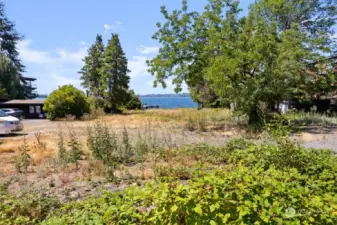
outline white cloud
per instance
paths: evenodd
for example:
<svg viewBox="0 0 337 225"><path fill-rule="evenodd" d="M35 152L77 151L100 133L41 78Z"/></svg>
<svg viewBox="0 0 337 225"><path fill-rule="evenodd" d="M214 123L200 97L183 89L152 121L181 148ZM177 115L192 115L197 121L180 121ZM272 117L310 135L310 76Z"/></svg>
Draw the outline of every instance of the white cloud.
<svg viewBox="0 0 337 225"><path fill-rule="evenodd" d="M70 52L72 51L68 51L65 49L59 49L57 50L57 54L59 55L61 60L69 62L80 63L81 63L82 59L84 59L87 54L87 49L85 48L81 48L76 51Z"/></svg>
<svg viewBox="0 0 337 225"><path fill-rule="evenodd" d="M58 86L67 85L67 84L71 84L75 86L79 87L81 82L80 80L74 79L60 75L55 74L51 73L53 74L50 74L50 76L53 80L53 83Z"/></svg>
<svg viewBox="0 0 337 225"><path fill-rule="evenodd" d="M146 82L146 85L151 86L149 87L153 87L154 81L155 80L150 80Z"/></svg>
<svg viewBox="0 0 337 225"><path fill-rule="evenodd" d="M46 51L37 50L33 46L33 40L25 40L18 43L17 47L21 58L23 63L26 67L26 72L27 76L31 76L37 78L36 84L37 84L39 94L40 93L49 93L53 90L58 88L58 86L67 84L71 84L79 88L80 88L80 74L77 73L83 65L82 59L86 56L87 52L87 46L82 46L75 50L70 51L64 48L54 49Z"/></svg>
<svg viewBox="0 0 337 225"><path fill-rule="evenodd" d="M53 62L52 58L49 57L48 52L41 51L29 48L32 43L32 40L28 39L29 40L24 40L19 42L17 45L18 50L20 54L20 58L25 61L34 63L41 64L49 63Z"/></svg>
<svg viewBox="0 0 337 225"><path fill-rule="evenodd" d="M150 46L141 45L135 49L137 50L137 51L142 54L153 54L158 52L159 48L159 47L154 46Z"/></svg>
<svg viewBox="0 0 337 225"><path fill-rule="evenodd" d="M79 42L78 43L78 44L83 46L87 46L89 44L85 41L81 41Z"/></svg>
<svg viewBox="0 0 337 225"><path fill-rule="evenodd" d="M82 59L87 55L87 50L88 46L81 42L75 43L76 49L70 50L65 48L43 49L43 50L35 48L35 43L31 40L25 40L18 43L18 50L23 63L26 67L25 75L37 78L36 84L38 88L38 92L42 94L46 93L47 94L58 88L60 85L71 84L80 89L81 89L81 84L80 76L79 72L83 65ZM141 94L148 93L173 93L173 86L170 81L167 82L168 86L165 90L160 87L154 89L152 88L153 84L153 77L150 76L146 62L146 60L152 59L151 58L150 52L154 52L155 47L141 46L141 49L137 48L139 53L129 58L129 65L131 81L130 85L136 92Z"/></svg>
<svg viewBox="0 0 337 225"><path fill-rule="evenodd" d="M43 51L37 50L32 47L33 41L29 39L28 40L24 40L19 42L17 46L18 48L19 55L22 60L26 62L45 65L48 64L54 64L52 65L63 63L65 62L68 63L82 64L82 59L86 56L87 52L87 47L82 47L74 51L69 51L66 49L58 49L47 51Z"/></svg>
<svg viewBox="0 0 337 225"><path fill-rule="evenodd" d="M107 32L111 30L111 29L115 29L116 27L114 25L104 24L104 28L105 32Z"/></svg>
<svg viewBox="0 0 337 225"><path fill-rule="evenodd" d="M118 25L121 25L122 23L120 21L116 21L117 26Z"/></svg>
<svg viewBox="0 0 337 225"><path fill-rule="evenodd" d="M128 63L129 68L131 71L129 75L130 75L130 77L142 76L143 75L149 75L147 71L148 69L148 67L146 63L146 60L148 60L148 58L144 56L132 56Z"/></svg>
<svg viewBox="0 0 337 225"><path fill-rule="evenodd" d="M152 59L149 57L144 55L152 54L158 52L158 50L159 48L155 46L150 46L141 45L135 49L140 53L140 55L134 56L131 57L128 62L129 64L129 69L131 70L130 75L130 77L143 76L148 76L150 75L148 71L149 68L146 62L146 61Z"/></svg>

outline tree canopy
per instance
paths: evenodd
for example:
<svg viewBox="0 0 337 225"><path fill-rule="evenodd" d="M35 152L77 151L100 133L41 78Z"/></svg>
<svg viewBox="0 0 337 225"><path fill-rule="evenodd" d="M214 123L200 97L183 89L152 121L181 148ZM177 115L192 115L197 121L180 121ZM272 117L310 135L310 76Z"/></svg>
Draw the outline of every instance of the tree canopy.
<svg viewBox="0 0 337 225"><path fill-rule="evenodd" d="M16 47L17 43L21 40L22 36L16 31L14 23L10 21L7 17L5 13L5 7L4 3L0 0L0 97L5 98L25 98L30 96L32 90L27 90L21 80L22 74L24 67L21 63L19 58L19 54Z"/></svg>
<svg viewBox="0 0 337 225"><path fill-rule="evenodd" d="M111 109L115 110L119 108L126 100L128 94L127 93L129 86L130 77L128 75L129 71L128 66L128 62L119 40L119 36L113 33L111 38L108 42L104 57L104 65L102 68L102 78L103 80L102 85L105 92L105 96L107 104Z"/></svg>
<svg viewBox="0 0 337 225"><path fill-rule="evenodd" d="M240 17L239 1L231 0L209 0L203 12L189 11L187 1L183 0L181 9L175 10L170 14L164 6L160 9L166 21L162 24L158 23L158 31L154 34L153 38L159 41L162 45L157 56L149 62L150 72L156 77L155 86L159 83L166 87L165 82L169 77L173 77L173 82L176 86L176 91L180 91L182 83L186 82L194 99L203 104L214 105L214 101L223 102L231 102L236 112L248 115L251 123L258 122L263 124L264 116L268 110L276 110L279 103L286 99L299 98L313 95L313 88L319 81L321 91L327 92L332 90L336 83L336 77L330 67L325 67L325 76L318 76L321 70L315 62L323 60L336 53L336 43L333 37L333 27L336 23L337 0L292 0L288 1L268 0L259 0L250 6L248 16ZM206 94L208 98L200 98Z"/></svg>
<svg viewBox="0 0 337 225"><path fill-rule="evenodd" d="M119 112L123 109L133 109L142 107L139 99L132 90L129 90L129 84L130 78L128 74L130 72L128 68L128 61L122 48L118 34L112 34L111 38L108 42L106 47L104 46L102 36L97 34L96 38L96 42L89 48L88 53L84 60L85 64L80 72L82 81L82 86L87 89L89 94L94 98L96 107L103 107L106 111L113 112Z"/></svg>
<svg viewBox="0 0 337 225"><path fill-rule="evenodd" d="M88 51L88 55L83 60L85 64L82 69L79 73L81 74L82 86L87 89L89 90L90 94L91 94L97 98L98 97L102 97L103 95L101 76L101 67L102 69L104 63L103 59L104 53L104 47L103 40L101 35L97 35L95 43L90 47Z"/></svg>

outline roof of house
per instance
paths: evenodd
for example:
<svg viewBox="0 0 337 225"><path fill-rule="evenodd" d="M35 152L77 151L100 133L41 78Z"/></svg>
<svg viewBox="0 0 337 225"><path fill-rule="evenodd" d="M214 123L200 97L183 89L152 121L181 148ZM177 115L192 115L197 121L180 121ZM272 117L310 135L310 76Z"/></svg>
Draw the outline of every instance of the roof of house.
<svg viewBox="0 0 337 225"><path fill-rule="evenodd" d="M4 101L6 102L0 102L0 105L18 105L16 104L24 105L39 104L43 104L44 102L44 100L34 100L30 99L18 100L14 99L16 100Z"/></svg>

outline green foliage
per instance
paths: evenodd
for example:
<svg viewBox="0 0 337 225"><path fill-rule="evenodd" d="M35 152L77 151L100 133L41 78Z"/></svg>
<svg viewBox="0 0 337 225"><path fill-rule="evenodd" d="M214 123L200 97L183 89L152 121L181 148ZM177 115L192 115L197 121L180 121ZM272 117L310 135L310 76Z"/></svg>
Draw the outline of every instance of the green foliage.
<svg viewBox="0 0 337 225"><path fill-rule="evenodd" d="M71 163L75 163L76 167L77 171L79 167L78 162L83 154L82 147L80 142L74 131L70 127L69 130L69 139L68 144L69 150L68 152L69 160Z"/></svg>
<svg viewBox="0 0 337 225"><path fill-rule="evenodd" d="M258 145L244 139L234 139L224 147L215 148L205 145L191 146L182 150L181 154L192 156L198 161L227 164L224 169L206 170L201 173L195 173L184 167L156 166L155 171L159 182L148 183L142 188L132 186L120 192L114 193L106 192L99 198L93 198L86 201L68 204L47 220L44 224L66 224L70 223L79 224L88 223L111 224L335 224L337 220L337 211L336 178L337 167L335 163L336 157L333 152L317 149L305 149L286 139L282 138L275 144L266 144ZM190 179L187 184L182 183L180 179Z"/></svg>
<svg viewBox="0 0 337 225"><path fill-rule="evenodd" d="M101 198L95 198L82 202L72 203L64 207L46 221L45 224L83 224L87 223L108 224L219 224L333 224L337 222L336 210L337 196L333 190L318 186L316 180L308 175L301 174L294 169L279 170L272 167L265 169L255 167L251 168L239 166L226 172L220 171L212 172L203 177L195 178L185 185L180 182L158 183L149 183L140 189L134 186L120 192L115 193L105 192ZM330 179L325 176L320 182L328 181Z"/></svg>
<svg viewBox="0 0 337 225"><path fill-rule="evenodd" d="M87 128L87 144L89 149L92 153L93 157L98 160L102 160L105 166L113 166L117 165L119 160L118 151L118 146L116 137L115 133L112 132L107 125L100 121L99 121L95 123L93 127L89 126Z"/></svg>
<svg viewBox="0 0 337 225"><path fill-rule="evenodd" d="M10 206L17 207L25 207L26 197L18 199L5 194L10 203L0 201L0 214L3 221L14 224L32 224L39 221L43 224L337 224L337 218L337 175L336 155L332 151L317 149L306 149L282 136L278 136L274 141L262 144L257 144L252 141L240 138L232 140L222 147L213 147L206 144L202 144L195 146L187 146L179 149L156 151L150 153L168 163L154 165L155 179L141 187L131 186L122 191L114 192L103 192L101 196L66 204L56 211L52 204L44 208L43 216L29 213L35 212L35 206L29 211L16 210L12 211ZM120 142L103 123L99 122L92 127L88 127L88 144L95 158L106 162L106 173L111 181L120 182L115 175L117 167L116 163L131 162L120 156L111 157L114 153L133 149L131 155L136 154L138 146L150 146L143 139L138 138L142 144L131 145L126 128ZM181 160L198 162L192 167L187 166L186 162L178 165L171 165L169 161L182 156ZM109 146L113 138L113 151L107 151L103 146ZM132 179L132 175L125 171L124 179ZM143 151L143 147L139 147L139 151ZM144 149L144 153L148 153L148 149ZM98 145L103 148L94 148ZM0 200L2 195L0 189ZM43 219L48 214L47 219Z"/></svg>
<svg viewBox="0 0 337 225"><path fill-rule="evenodd" d="M185 127L188 131L192 131L196 130L196 122L191 118L189 118L186 123L185 126Z"/></svg>
<svg viewBox="0 0 337 225"><path fill-rule="evenodd" d="M48 118L52 120L60 118L64 118L69 115L75 116L78 119L82 117L86 113L90 113L90 106L87 98L83 92L77 89L71 85L65 85L52 92L44 102L44 109L48 114Z"/></svg>
<svg viewBox="0 0 337 225"><path fill-rule="evenodd" d="M24 135L23 142L22 146L19 147L20 155L16 157L15 166L18 172L21 173L26 173L30 165L32 160L29 154L27 153L30 151L28 145L27 141Z"/></svg>
<svg viewBox="0 0 337 225"><path fill-rule="evenodd" d="M230 152L241 150L245 150L250 148L254 146L255 146L253 142L243 138L234 138L236 139L231 139L226 145L226 150Z"/></svg>
<svg viewBox="0 0 337 225"><path fill-rule="evenodd" d="M101 83L102 87L105 91L104 95L105 105L110 111L117 111L122 105L123 107L128 95L128 86L130 78L128 75L129 71L127 64L127 59L119 41L119 36L113 33L111 38L108 42L108 44L105 50L104 59L104 64L102 68L102 79Z"/></svg>
<svg viewBox="0 0 337 225"><path fill-rule="evenodd" d="M288 137L294 129L293 121L281 115L276 115L271 119L267 125L267 131L275 137Z"/></svg>
<svg viewBox="0 0 337 225"><path fill-rule="evenodd" d="M105 49L104 48L103 40L101 35L97 35L96 38L96 42L89 48L88 52L88 56L85 57L84 62L85 64L79 73L81 74L82 86L87 89L90 93L95 99L99 99L99 97L103 97L103 91L101 82L101 69L104 63L104 62L103 58ZM94 101L96 107L101 106L99 101Z"/></svg>
<svg viewBox="0 0 337 225"><path fill-rule="evenodd" d="M124 163L126 163L130 162L131 158L133 155L133 149L130 143L129 136L127 129L124 127L122 135L122 142L119 150L121 159Z"/></svg>
<svg viewBox="0 0 337 225"><path fill-rule="evenodd" d="M121 112L125 109L141 109L141 101L132 90L128 90L130 77L128 75L129 72L127 59L121 45L118 34L113 34L106 47L104 46L102 36L97 34L96 42L90 47L87 55L84 60L85 64L80 72L82 81L82 86L86 88L92 97L92 101L95 108L104 108L106 112Z"/></svg>
<svg viewBox="0 0 337 225"><path fill-rule="evenodd" d="M142 107L142 103L139 97L135 94L133 90L129 90L128 93L127 99L125 105L126 109L130 110L141 109Z"/></svg>
<svg viewBox="0 0 337 225"><path fill-rule="evenodd" d="M83 154L82 145L75 132L72 128L68 127L68 140L66 145L64 138L64 134L61 128L61 126L59 129L57 145L58 147L58 153L57 157L58 162L61 167L66 167L68 163L74 163L76 166L77 171L79 168L79 166L78 162Z"/></svg>
<svg viewBox="0 0 337 225"><path fill-rule="evenodd" d="M173 77L172 82L176 87L176 91L180 91L182 83L186 82L191 92L193 98L203 105L216 105L221 102L225 104L232 103L236 112L249 117L249 123L260 127L266 125L267 112L277 110L276 106L286 99L310 97L314 96L319 97L334 90L336 83L336 78L333 72L333 66L321 66L315 67L316 62L322 61L332 65L328 58L333 54L336 40L332 39L333 27L336 22L336 0L308 1L297 1L259 0L252 4L246 17L239 17L241 11L238 1L230 0L209 0L203 12L189 11L187 1L183 1L181 9L169 13L164 5L161 10L165 20L164 24L158 23L158 31L152 36L162 44L158 55L148 63L152 74L156 76L155 85L160 84L166 88L165 81ZM323 71L324 76L316 76Z"/></svg>
<svg viewBox="0 0 337 225"><path fill-rule="evenodd" d="M20 194L20 199L8 192L6 187L0 185L0 225L15 224L20 224L27 225L36 224L40 222L45 219L50 212L52 212L61 207L61 205L59 201L55 199L41 196L36 193L24 193Z"/></svg>
<svg viewBox="0 0 337 225"><path fill-rule="evenodd" d="M64 140L64 135L62 130L60 126L59 128L58 137L57 147L58 145L58 160L59 164L63 167L66 166L69 160L68 157L69 159L68 155Z"/></svg>
<svg viewBox="0 0 337 225"><path fill-rule="evenodd" d="M0 97L9 98L28 98L32 97L32 90L24 87L26 86L21 82L22 72L24 71L24 67L21 63L21 61L19 58L19 53L17 50L17 46L18 42L22 39L21 35L15 30L15 24L8 19L5 12L5 6L3 0L0 3L0 50Z"/></svg>

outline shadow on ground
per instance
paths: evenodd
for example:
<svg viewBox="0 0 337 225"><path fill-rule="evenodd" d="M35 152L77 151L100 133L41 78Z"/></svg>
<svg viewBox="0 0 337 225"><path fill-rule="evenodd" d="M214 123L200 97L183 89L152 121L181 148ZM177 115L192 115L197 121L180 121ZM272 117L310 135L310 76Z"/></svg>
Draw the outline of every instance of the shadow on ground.
<svg viewBox="0 0 337 225"><path fill-rule="evenodd" d="M11 133L9 134L0 134L0 139L7 138L17 137L29 135L26 133Z"/></svg>

